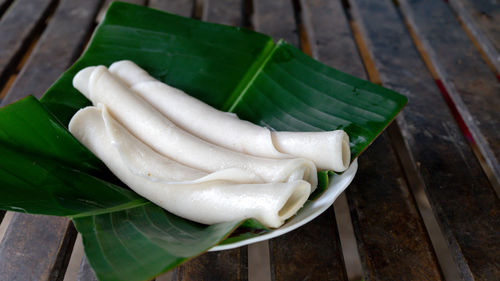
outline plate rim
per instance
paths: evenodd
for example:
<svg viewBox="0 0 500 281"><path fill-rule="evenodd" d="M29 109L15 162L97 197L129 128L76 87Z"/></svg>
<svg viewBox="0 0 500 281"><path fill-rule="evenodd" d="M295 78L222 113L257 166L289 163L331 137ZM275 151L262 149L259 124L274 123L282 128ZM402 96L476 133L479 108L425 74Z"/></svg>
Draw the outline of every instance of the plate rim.
<svg viewBox="0 0 500 281"><path fill-rule="evenodd" d="M358 168L357 157L351 164L347 170L337 177L333 178L330 182L326 191L309 205L315 204L315 202L327 201L322 203L319 208L310 215L295 222L296 216L279 228L271 231L259 236L250 238L232 243L228 244L214 246L207 251L211 252L222 251L236 248L272 239L294 230L306 224L314 219L327 210L339 196L350 184L354 178Z"/></svg>

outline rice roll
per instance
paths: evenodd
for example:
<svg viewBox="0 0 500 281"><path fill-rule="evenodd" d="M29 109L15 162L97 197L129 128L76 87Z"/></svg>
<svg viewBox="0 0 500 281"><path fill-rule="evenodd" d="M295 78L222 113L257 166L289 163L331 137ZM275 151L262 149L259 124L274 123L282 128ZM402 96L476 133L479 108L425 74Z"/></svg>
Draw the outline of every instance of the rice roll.
<svg viewBox="0 0 500 281"><path fill-rule="evenodd" d="M342 130L322 132L276 132L240 119L236 115L218 110L194 98L180 90L159 81L152 77L144 70L129 60L114 62L109 68L110 72L121 79L136 93L146 100L175 124L186 131L207 141L232 150L261 157L280 158L286 158L292 156L305 158L313 161L319 169L341 172L348 168L350 160L349 136Z"/></svg>
<svg viewBox="0 0 500 281"><path fill-rule="evenodd" d="M103 66L88 67L77 73L73 80L73 85L96 105L102 103L109 111L112 116L136 137L161 154L185 165L209 173L232 168L240 169L257 176L255 182L282 182L302 180L308 181L314 189L317 183L316 166L310 161L303 158L276 159L257 157L238 152L209 143L179 128L144 99L132 92L120 79L116 78Z"/></svg>
<svg viewBox="0 0 500 281"><path fill-rule="evenodd" d="M254 184L236 183L225 180L216 173L210 174L179 164L157 153L147 145L143 144L130 133L108 114L103 106L95 107L91 106L80 110L74 116L69 125L69 129L73 135L103 161L112 172L129 187L139 194L172 213L190 220L206 224L213 224L221 222L254 218L269 227L278 227L283 224L286 219L292 216L303 206L311 191L311 184L301 179L284 183L264 183ZM160 165L163 169L157 169L156 165ZM137 170L140 165L145 166Z"/></svg>

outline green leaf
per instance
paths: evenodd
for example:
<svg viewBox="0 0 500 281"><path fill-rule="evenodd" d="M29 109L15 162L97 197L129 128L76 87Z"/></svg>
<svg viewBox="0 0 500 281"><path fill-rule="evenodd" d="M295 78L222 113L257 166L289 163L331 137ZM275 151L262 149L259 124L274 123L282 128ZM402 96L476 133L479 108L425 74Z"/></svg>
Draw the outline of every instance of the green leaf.
<svg viewBox="0 0 500 281"><path fill-rule="evenodd" d="M395 117L407 102L406 97L390 90L333 69L309 57L296 48L280 41L269 59L244 92L240 93L240 99L230 108L243 119L281 131L320 131L342 129L347 132L350 137L352 160L358 156L383 130Z"/></svg>
<svg viewBox="0 0 500 281"><path fill-rule="evenodd" d="M194 223L167 213L162 209L152 204L146 205L117 212L88 217L79 218L74 220L75 226L85 239L83 241L88 259L100 280L148 280L207 250L224 239L230 233L239 226L241 222L230 222L207 226Z"/></svg>
<svg viewBox="0 0 500 281"><path fill-rule="evenodd" d="M58 121L55 117L51 114L31 95L17 102L1 109L0 118L0 142L7 144L21 151L52 158L65 163L83 171L98 173L105 169L105 165L86 148L75 139Z"/></svg>
<svg viewBox="0 0 500 281"><path fill-rule="evenodd" d="M101 280L145 280L163 272L223 241L241 222L232 222L210 226L203 226L172 215L126 189L103 165L99 160L73 138L64 128L77 110L91 103L72 86L72 79L79 70L90 65L109 65L115 61L125 59L132 60L156 78L182 90L218 108L235 112L242 118L276 130L309 131L344 129L350 136L353 159L359 155L394 118L407 102L405 97L389 90L330 68L310 58L291 45L280 41L276 45L269 36L235 27L231 27L197 21L138 6L116 2L111 5L103 21L96 30L87 49L80 59L55 82L38 103L34 98L28 98L0 110L0 208L25 212L66 216L73 218L77 229L82 235L87 257ZM241 229L223 243L228 243L252 237L268 231L254 221L247 221ZM328 172L321 172L318 193L326 189Z"/></svg>
<svg viewBox="0 0 500 281"><path fill-rule="evenodd" d="M148 201L128 190L88 174L98 169L104 170L105 166L89 151L81 144L34 98L30 96L0 110L0 153L3 157L0 166L0 209L31 213L64 216L71 216L89 213L98 213L124 205L141 205ZM96 174L104 174L103 170Z"/></svg>

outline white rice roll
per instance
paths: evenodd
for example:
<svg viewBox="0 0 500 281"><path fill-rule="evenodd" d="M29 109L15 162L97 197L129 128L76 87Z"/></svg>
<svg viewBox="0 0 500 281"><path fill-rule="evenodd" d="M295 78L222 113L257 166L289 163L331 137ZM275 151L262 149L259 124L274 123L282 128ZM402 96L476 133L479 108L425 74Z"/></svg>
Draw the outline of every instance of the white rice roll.
<svg viewBox="0 0 500 281"><path fill-rule="evenodd" d="M183 164L207 172L213 172L230 168L238 168L260 177L253 182L278 182L295 181L301 179L308 181L315 188L317 183L316 166L310 161L302 158L284 159L274 159L257 157L233 151L202 140L179 128L141 97L133 93L129 88L116 78L103 66L85 68L76 74L73 81L73 85L96 105L102 102L114 118L139 139L163 155Z"/></svg>
<svg viewBox="0 0 500 281"><path fill-rule="evenodd" d="M284 183L250 184L241 184L220 180L209 180L210 176L200 171L177 164L173 161L162 156L136 139L114 120L102 108L88 107L77 112L70 122L69 129L74 136L100 158L115 175L132 189L139 194L172 213L177 215L200 223L209 224L251 218L255 218L267 227L278 227L283 224L286 219L292 216L303 206L311 191L311 186L308 182L301 180ZM158 177L153 181L149 175L131 171L130 166L135 167L137 163L130 164L125 161L139 162L145 165L144 169L153 173L159 173L172 172L174 175ZM168 166L168 170L156 171L155 165ZM187 181L174 183L170 180L186 178ZM205 180L192 181L192 179L204 175ZM185 172L193 173L192 178Z"/></svg>
<svg viewBox="0 0 500 281"><path fill-rule="evenodd" d="M124 127L111 117L104 105L98 103L97 107L102 113L102 118L106 126L107 134L105 137L109 137L111 142L118 151L122 161L133 174L147 178L152 181L173 182L200 182L214 180L224 180L242 183L249 183L254 182L259 179L256 175L244 170L237 168L230 168L214 172L209 174L205 172L183 165L169 158L155 152L148 146L139 140L130 133ZM70 129L75 126L83 117L78 118L73 118L69 125ZM84 112L76 114L85 114L86 111L96 111L91 107L87 107Z"/></svg>
<svg viewBox="0 0 500 281"><path fill-rule="evenodd" d="M334 130L336 131L312 132L272 132L272 136L273 142L278 150L296 157L301 157L312 160L316 164L318 168L332 170L338 172L342 172L349 168L351 157L348 135L342 130Z"/></svg>
<svg viewBox="0 0 500 281"><path fill-rule="evenodd" d="M350 160L349 136L342 130L323 132L272 132L268 129L240 119L236 115L220 111L194 98L180 90L159 81L152 77L145 71L131 61L125 60L113 63L109 70L126 83L129 87L146 100L177 125L188 132L212 143L237 151L257 156L274 158L301 157L312 160L319 169L331 170L341 172L348 168Z"/></svg>

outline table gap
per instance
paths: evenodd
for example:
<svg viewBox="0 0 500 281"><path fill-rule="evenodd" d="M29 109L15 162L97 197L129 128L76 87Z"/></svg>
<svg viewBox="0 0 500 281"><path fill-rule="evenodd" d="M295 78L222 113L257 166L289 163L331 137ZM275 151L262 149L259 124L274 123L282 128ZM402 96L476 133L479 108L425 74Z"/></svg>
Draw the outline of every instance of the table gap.
<svg viewBox="0 0 500 281"><path fill-rule="evenodd" d="M453 259L452 254L447 246L446 240L440 229L429 200L425 192L425 184L419 174L405 141L398 123L402 122L402 118L397 117L397 122L393 122L387 129L391 144L396 152L396 155L405 174L407 182L430 239L443 274L446 280L458 280L459 274L457 270L458 267ZM349 0L342 1L348 5L344 5L349 12L349 19L353 34L364 64L371 82L382 85L379 73L377 69L368 45L364 39L365 35L361 25L355 20L361 17L352 6Z"/></svg>
<svg viewBox="0 0 500 281"><path fill-rule="evenodd" d="M437 66L437 62L433 61L429 52L430 48L422 41L417 33L415 26L412 22L407 13L404 12L398 0L393 0L404 23L420 56L431 74L451 113L472 150L496 193L497 196L500 197L500 175L497 176L493 168L494 165L488 163L486 155L492 154L486 144L477 144L482 141L473 135L470 126L465 120L461 113L453 96L457 96L453 87L450 87L446 81L444 75L440 73ZM478 44L477 42L471 39L474 43L474 45ZM495 157L491 155L490 159L494 159ZM500 78L498 73L496 78ZM482 52L480 56L484 56ZM462 22L460 21L461 24L463 28Z"/></svg>
<svg viewBox="0 0 500 281"><path fill-rule="evenodd" d="M464 6L461 0L448 0L447 3L458 20L460 24L463 29L480 53L483 59L494 73L499 81L500 83L500 62L499 57L500 55L493 45L491 41L489 40L473 18Z"/></svg>
<svg viewBox="0 0 500 281"><path fill-rule="evenodd" d="M306 54L312 57L313 55L311 47L310 40L312 38L309 38L308 33L303 22L302 15L302 9L301 5L300 0L292 0L294 10L294 14L297 28L298 32L300 49Z"/></svg>
<svg viewBox="0 0 500 281"><path fill-rule="evenodd" d="M0 0L0 19L13 1L14 0Z"/></svg>
<svg viewBox="0 0 500 281"><path fill-rule="evenodd" d="M483 44L475 37L473 32L469 27L464 20L457 15L456 14L459 24L460 22L460 25L474 45L480 54L482 59L484 60L496 77L499 82L500 82L500 74L496 67L495 66L493 61L488 55L487 51L485 50L484 43Z"/></svg>
<svg viewBox="0 0 500 281"><path fill-rule="evenodd" d="M77 280L80 266L85 255L83 249L82 238L80 233L78 233L73 247L71 251L71 256L69 260L65 275L64 276L64 280L62 281L72 281Z"/></svg>
<svg viewBox="0 0 500 281"><path fill-rule="evenodd" d="M61 249L68 249L65 251L60 251L63 252L59 254L49 276L49 280L63 281L72 253L73 247L75 243L78 233L72 222L71 222L68 228L67 228L65 236L62 244L61 245Z"/></svg>
<svg viewBox="0 0 500 281"><path fill-rule="evenodd" d="M3 212L2 217L2 219L0 225L0 244L1 244L6 231L12 219L12 217L14 213L10 211L6 211L8 212Z"/></svg>
<svg viewBox="0 0 500 281"><path fill-rule="evenodd" d="M33 52L41 36L42 32L41 33L37 33L32 39L31 43L30 44L16 65L12 70L6 81L0 91L0 102L1 102L8 92L10 88L19 74L19 73ZM42 28L45 30L46 26Z"/></svg>
<svg viewBox="0 0 500 281"><path fill-rule="evenodd" d="M243 0L243 8L242 6L243 12L242 10L243 17L242 26L245 28L252 30L254 30L253 24L252 23L252 19L254 11L253 2L252 0Z"/></svg>
<svg viewBox="0 0 500 281"><path fill-rule="evenodd" d="M38 41L46 28L48 22L55 12L57 7L59 3L59 0L51 2L47 10L40 21L40 24L33 28L21 47L11 58L11 60L6 67L5 72L0 79L0 103L8 91L8 87L10 87L14 81L22 67L27 60L31 54Z"/></svg>
<svg viewBox="0 0 500 281"><path fill-rule="evenodd" d="M202 18L205 2L209 0L194 0L193 8L191 17L195 19L201 20Z"/></svg>
<svg viewBox="0 0 500 281"><path fill-rule="evenodd" d="M373 60L369 51L368 46L364 39L362 35L359 27L353 19L351 11L351 6L348 0L341 0L342 5L350 26L354 39L356 45L362 60L365 70L368 75L368 79L372 82L376 84L381 85L381 80L377 71Z"/></svg>

